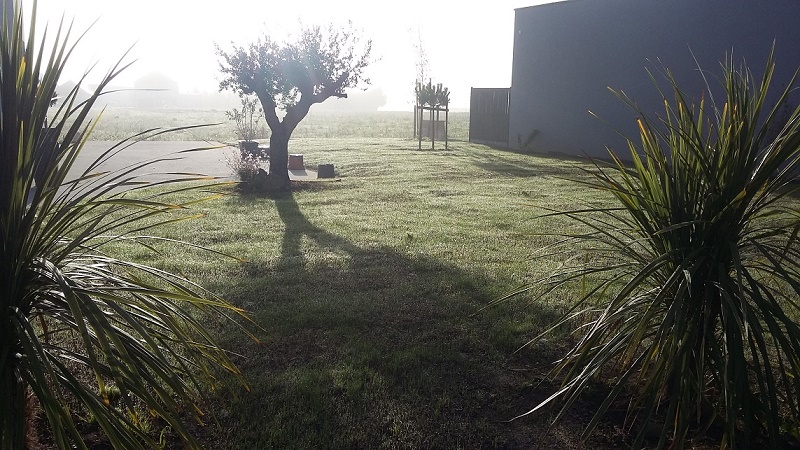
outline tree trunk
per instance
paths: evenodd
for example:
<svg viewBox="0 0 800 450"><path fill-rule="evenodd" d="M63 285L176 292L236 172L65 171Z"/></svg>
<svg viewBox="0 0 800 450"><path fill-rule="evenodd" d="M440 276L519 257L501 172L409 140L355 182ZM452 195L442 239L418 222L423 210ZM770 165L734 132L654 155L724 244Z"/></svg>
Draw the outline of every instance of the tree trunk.
<svg viewBox="0 0 800 450"><path fill-rule="evenodd" d="M270 161L269 168L270 188L276 190L288 190L290 186L290 182L288 170L288 148L289 134L278 132L273 131L270 138Z"/></svg>

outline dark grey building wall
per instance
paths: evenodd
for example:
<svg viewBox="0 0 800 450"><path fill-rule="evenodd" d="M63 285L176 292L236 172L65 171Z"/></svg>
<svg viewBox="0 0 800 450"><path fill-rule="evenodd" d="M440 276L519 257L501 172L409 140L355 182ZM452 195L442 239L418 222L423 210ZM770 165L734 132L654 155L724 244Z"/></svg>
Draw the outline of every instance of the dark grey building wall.
<svg viewBox="0 0 800 450"><path fill-rule="evenodd" d="M662 100L645 70L668 67L688 94L698 99L703 95L704 85L697 65L715 75L720 74L720 63L732 50L737 63L745 59L757 78L761 77L767 56L774 41L776 69L771 92L776 95L800 64L800 0L572 0L516 10L510 113L509 142L511 148L526 140L534 130L538 131L531 148L537 152L555 152L600 157L607 156L606 145L621 154L627 151L623 140L613 129L635 138L637 114L615 97L606 87L624 91L648 114L663 113ZM596 113L602 120L592 116L588 111Z"/></svg>

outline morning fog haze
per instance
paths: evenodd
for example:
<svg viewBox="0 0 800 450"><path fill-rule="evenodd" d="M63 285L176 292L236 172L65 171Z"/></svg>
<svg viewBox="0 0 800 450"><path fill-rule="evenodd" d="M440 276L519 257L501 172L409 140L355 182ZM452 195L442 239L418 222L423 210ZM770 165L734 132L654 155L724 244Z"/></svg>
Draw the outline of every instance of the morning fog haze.
<svg viewBox="0 0 800 450"><path fill-rule="evenodd" d="M358 108L371 108L377 102L380 110L408 110L412 107L414 81L417 75L418 46L420 42L428 63L425 77L450 88L451 108L468 109L471 87L510 87L513 44L514 8L550 2L509 0L465 4L457 1L428 2L416 0L401 2L322 1L260 2L233 0L224 2L166 1L144 0L129 2L89 0L40 0L37 23L42 27L46 22L53 30L63 16L67 23L73 21L73 39L89 28L70 63L63 81L78 80L87 68L95 65L87 83L100 77L126 53L125 61L136 62L115 81L121 87L162 87L168 95L181 95L182 101L191 102L186 96L202 99L206 107L223 107L231 98L208 99L218 93L219 74L215 43L227 50L232 44L245 45L266 33L277 39L291 35L300 25L352 24L363 31L364 38L373 39L373 55L377 60L368 68L367 75L372 82L367 91L350 90L351 99L337 101L358 104ZM160 78L165 86L151 85ZM337 109L341 104L324 107Z"/></svg>

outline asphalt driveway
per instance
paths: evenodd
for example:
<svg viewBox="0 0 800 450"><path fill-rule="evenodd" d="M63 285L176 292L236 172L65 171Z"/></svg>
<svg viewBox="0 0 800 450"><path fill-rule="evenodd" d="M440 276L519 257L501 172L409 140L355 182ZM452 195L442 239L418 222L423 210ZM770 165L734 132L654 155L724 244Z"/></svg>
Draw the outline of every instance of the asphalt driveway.
<svg viewBox="0 0 800 450"><path fill-rule="evenodd" d="M233 171L226 163L226 159L234 156L238 149L216 142L194 141L142 141L122 150L98 167L96 171L113 170L136 166L143 162L157 159L162 160L134 172L140 174L148 174L143 178L148 181L155 181L175 177L167 174L176 172L198 174L231 179L235 179ZM84 147L71 172L76 176L85 171L91 163L116 144L116 141L89 141ZM317 178L317 171L309 169L289 170L290 179L295 180L312 180ZM180 153L186 150L206 148L219 147L205 150Z"/></svg>
<svg viewBox="0 0 800 450"><path fill-rule="evenodd" d="M97 170L114 170L135 165L144 161L159 159L165 159L136 172L142 174L151 174L145 178L149 180L163 179L170 176L158 174L173 172L195 173L219 177L233 177L233 172L225 162L226 157L233 156L235 149L231 147L224 147L207 150L184 153L179 153L184 150L220 146L224 144L199 141L142 141L134 144L118 153L100 166ZM73 168L73 173L77 174L83 172L88 166L117 142L111 141L89 141L84 147Z"/></svg>

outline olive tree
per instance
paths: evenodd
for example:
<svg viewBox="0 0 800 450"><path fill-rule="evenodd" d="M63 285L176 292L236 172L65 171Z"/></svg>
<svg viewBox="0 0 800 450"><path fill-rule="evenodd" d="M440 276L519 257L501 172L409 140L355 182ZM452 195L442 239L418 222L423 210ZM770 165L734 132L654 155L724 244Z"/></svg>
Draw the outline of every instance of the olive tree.
<svg viewBox="0 0 800 450"><path fill-rule="evenodd" d="M267 184L271 190L284 190L289 188L288 166L288 143L292 133L309 112L313 104L320 103L332 97L347 98L346 89L369 83L363 72L371 61L372 40L364 41L349 23L345 29L330 25L324 28L319 26L303 27L294 40L279 42L266 34L247 46L232 45L232 49L225 51L217 44L217 53L220 58L220 69L223 75L219 90L231 90L242 96L255 94L261 102L266 122L270 129L270 166Z"/></svg>

